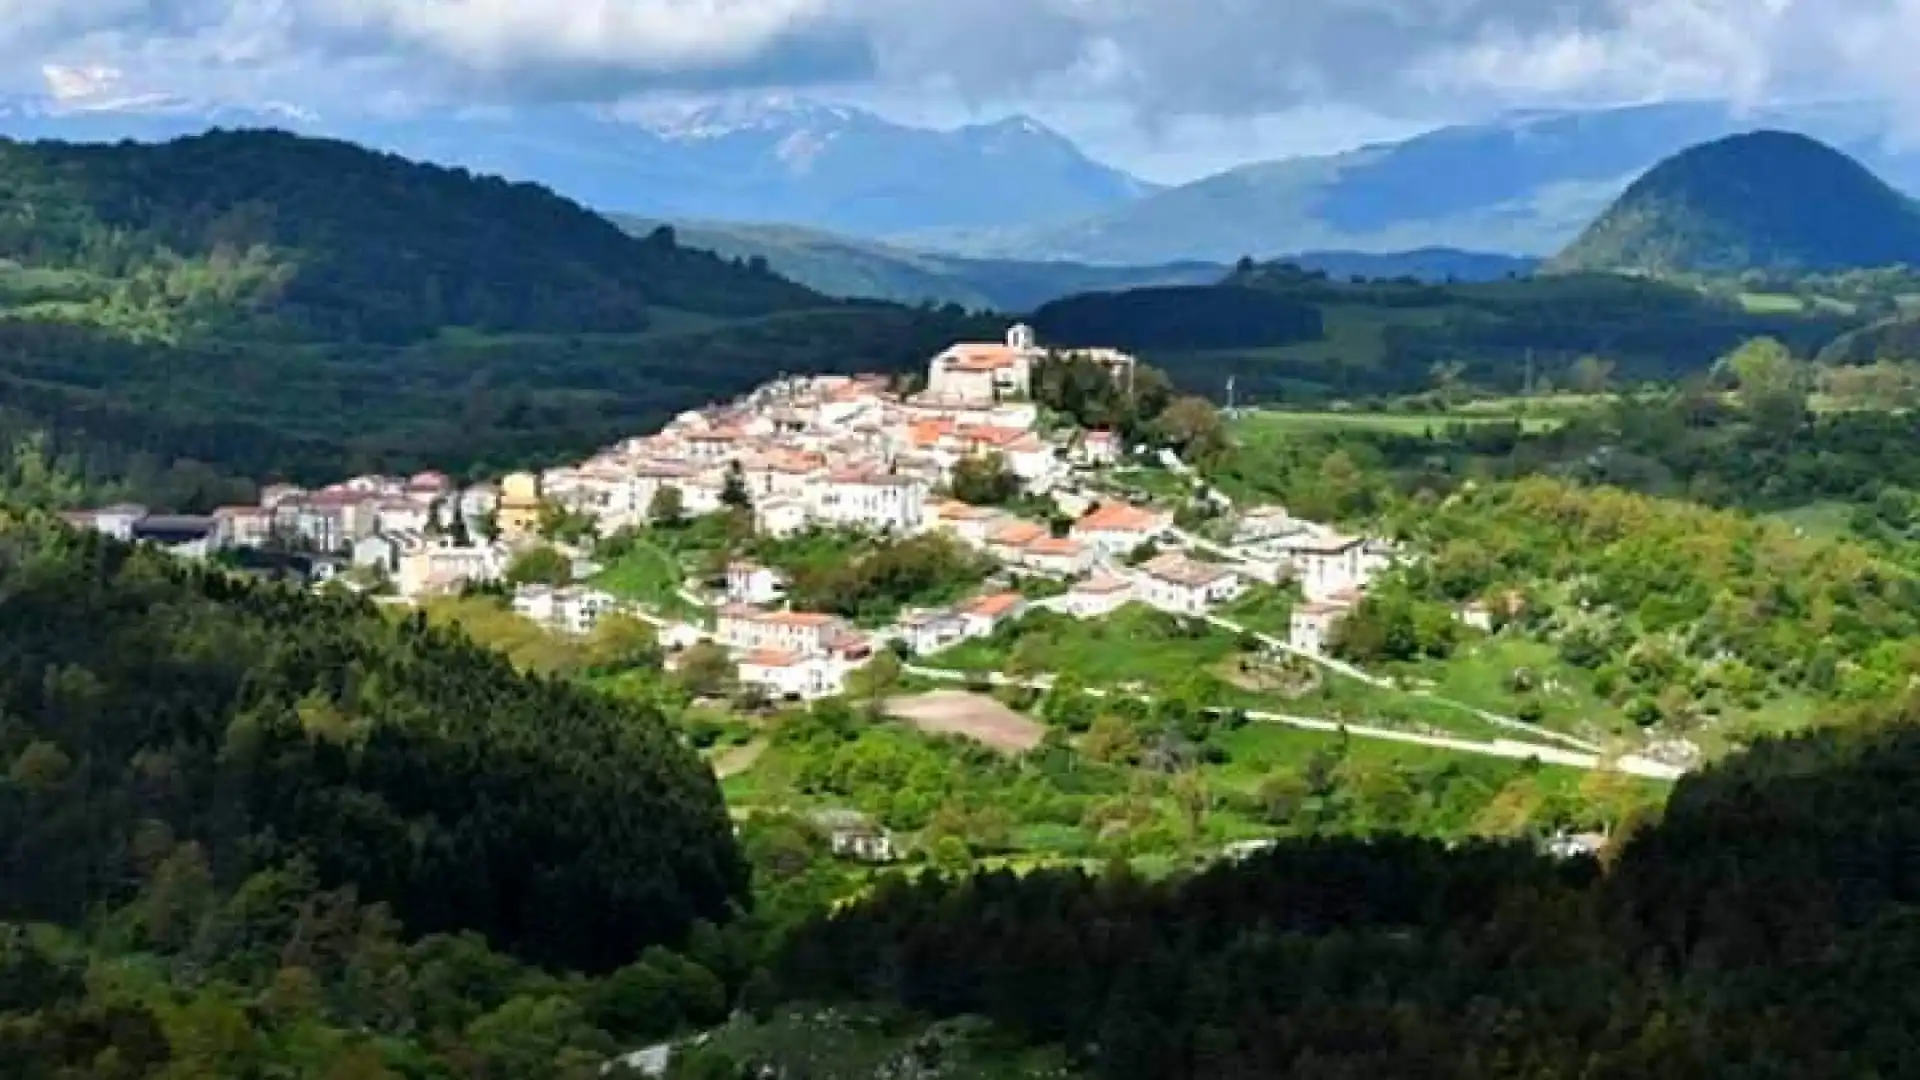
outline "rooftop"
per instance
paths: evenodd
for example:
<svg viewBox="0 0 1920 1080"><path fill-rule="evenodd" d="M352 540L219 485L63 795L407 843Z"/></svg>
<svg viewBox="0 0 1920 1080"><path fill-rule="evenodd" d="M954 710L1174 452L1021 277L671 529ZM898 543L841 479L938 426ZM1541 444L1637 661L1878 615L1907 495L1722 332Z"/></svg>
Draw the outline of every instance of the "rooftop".
<svg viewBox="0 0 1920 1080"><path fill-rule="evenodd" d="M1018 593L1007 592L976 597L961 605L961 610L967 614L987 618L999 618L1009 613L1024 602L1024 598Z"/></svg>
<svg viewBox="0 0 1920 1080"><path fill-rule="evenodd" d="M1168 582L1192 588L1203 587L1232 576L1234 572L1224 566L1190 559L1180 553L1166 553L1146 562L1141 568L1145 573Z"/></svg>
<svg viewBox="0 0 1920 1080"><path fill-rule="evenodd" d="M1146 510L1123 503L1108 503L1090 512L1079 520L1074 527L1079 530L1123 532L1146 532L1164 528L1169 519L1165 514Z"/></svg>

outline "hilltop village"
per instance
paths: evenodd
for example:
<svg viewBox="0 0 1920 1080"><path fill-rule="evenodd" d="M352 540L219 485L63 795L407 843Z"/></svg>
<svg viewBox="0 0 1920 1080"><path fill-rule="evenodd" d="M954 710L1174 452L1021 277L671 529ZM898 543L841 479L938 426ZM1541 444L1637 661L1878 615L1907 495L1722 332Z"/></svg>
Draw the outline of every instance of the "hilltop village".
<svg viewBox="0 0 1920 1080"><path fill-rule="evenodd" d="M888 626L858 630L843 616L793 608L780 572L742 559L726 565L723 584L677 583L695 617L672 618L588 584L518 584L513 609L558 632L586 634L608 613L621 610L655 624L669 649L713 641L730 653L742 681L778 698L806 699L841 693L848 676L889 642L912 656L929 656L1040 608L1096 620L1135 602L1182 616L1206 617L1254 583L1299 586L1287 636L1270 647L1319 657L1336 625L1394 554L1389 544L1292 517L1280 506L1235 508L1231 542L1207 541L1177 526L1172 512L1106 483L1111 474L1141 457L1184 471L1177 457L1047 416L1032 394L1038 367L1056 358L1091 362L1123 388L1137 375L1137 359L1116 349L1048 350L1026 325L1014 325L1002 342L954 344L929 360L922 390L901 395L887 376L815 376L777 380L729 402L678 415L659 432L625 439L575 464L462 487L437 471L407 477L359 476L314 491L280 485L263 490L258 505L225 507L206 517L152 514L137 506L115 506L67 515L72 522L195 557L300 552L314 580L376 590L401 603L505 581L517 556L549 544L573 561L571 580L590 580L596 568L589 548L556 536L556 521L573 523L575 534L600 537L734 508L750 512L755 534L776 538L833 529L894 538L943 533L1001 569L985 590L948 608L907 611ZM1048 515L969 503L952 496L959 471L983 467L1002 479L1025 509L1051 507ZM1011 575L1058 583L1037 600L1009 585Z"/></svg>

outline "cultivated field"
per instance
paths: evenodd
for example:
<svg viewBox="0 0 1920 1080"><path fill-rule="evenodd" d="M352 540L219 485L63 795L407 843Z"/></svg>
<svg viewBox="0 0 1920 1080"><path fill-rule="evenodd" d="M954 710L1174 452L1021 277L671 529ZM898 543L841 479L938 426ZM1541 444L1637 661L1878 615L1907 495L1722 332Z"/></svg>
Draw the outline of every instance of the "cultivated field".
<svg viewBox="0 0 1920 1080"><path fill-rule="evenodd" d="M1041 725L990 697L961 691L934 691L922 694L888 700L887 710L891 715L907 721L926 734L957 735L1006 752L1023 752L1038 746L1045 731Z"/></svg>

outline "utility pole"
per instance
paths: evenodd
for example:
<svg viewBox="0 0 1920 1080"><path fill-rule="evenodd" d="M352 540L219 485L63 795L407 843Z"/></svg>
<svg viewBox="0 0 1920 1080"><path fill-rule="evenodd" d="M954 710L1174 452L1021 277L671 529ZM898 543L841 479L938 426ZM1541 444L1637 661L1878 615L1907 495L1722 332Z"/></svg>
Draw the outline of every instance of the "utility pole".
<svg viewBox="0 0 1920 1080"><path fill-rule="evenodd" d="M1235 375L1229 375L1226 381L1226 414L1231 418L1235 412Z"/></svg>

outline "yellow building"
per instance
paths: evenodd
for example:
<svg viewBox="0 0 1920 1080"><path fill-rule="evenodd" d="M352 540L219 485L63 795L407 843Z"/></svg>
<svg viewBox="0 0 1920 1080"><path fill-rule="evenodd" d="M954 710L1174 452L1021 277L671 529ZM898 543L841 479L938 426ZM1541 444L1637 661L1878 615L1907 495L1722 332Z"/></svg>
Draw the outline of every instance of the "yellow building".
<svg viewBox="0 0 1920 1080"><path fill-rule="evenodd" d="M511 541L533 536L538 532L542 506L538 477L531 473L517 472L502 479L497 510L497 523L501 539Z"/></svg>

